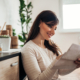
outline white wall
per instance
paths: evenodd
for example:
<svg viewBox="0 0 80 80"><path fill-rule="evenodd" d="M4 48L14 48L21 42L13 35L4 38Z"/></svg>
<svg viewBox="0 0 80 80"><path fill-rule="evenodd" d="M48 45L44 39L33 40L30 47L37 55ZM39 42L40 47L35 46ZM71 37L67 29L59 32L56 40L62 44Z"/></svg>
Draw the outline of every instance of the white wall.
<svg viewBox="0 0 80 80"><path fill-rule="evenodd" d="M51 10L55 12L58 17L59 18L60 18L60 14L59 9L60 11L59 6L59 0L32 0L33 6L33 12L32 17L34 22L34 20L37 14L41 12L43 10ZM67 51L67 50L70 46L72 43L79 44L78 41L78 36L80 36L80 33L59 33L58 29L55 34L52 38L54 41L55 42L59 45L63 53ZM59 26L58 27L59 29Z"/></svg>
<svg viewBox="0 0 80 80"><path fill-rule="evenodd" d="M21 26L19 21L17 20L20 20L19 15L19 7L20 3L19 0L0 0L0 25L2 28L5 21L6 23L6 25L12 25L13 28L16 29L16 33L18 34L21 30ZM4 30L6 28L5 26Z"/></svg>
<svg viewBox="0 0 80 80"><path fill-rule="evenodd" d="M0 26L3 27L3 25L6 20L7 14L5 14L6 12L5 3L4 5L4 0L0 0Z"/></svg>
<svg viewBox="0 0 80 80"><path fill-rule="evenodd" d="M19 21L20 21L19 12L19 8L20 4L19 0L0 0L0 22L1 30L4 24L5 21L6 23L6 24L4 28L4 31L6 29L6 25L12 25L12 29L13 27L16 31L17 36L20 32L21 34L21 25ZM25 0L25 4L27 4L27 0ZM21 44L20 40L19 43L20 44Z"/></svg>
<svg viewBox="0 0 80 80"><path fill-rule="evenodd" d="M16 32L19 32L21 29L20 25L18 25L19 13L18 15L19 0L0 0L0 26L4 26L3 25L6 20L7 23L5 24L11 24L13 28L16 28ZM53 11L57 14L58 18L60 18L59 7L59 0L32 0L33 6L33 12L32 16L33 22L34 20L38 13L39 13L43 10L48 10L46 9L51 10ZM80 33L59 33L57 29L56 33L52 38L60 47L62 51L63 52L67 51L67 50L72 43L74 43L78 44L78 36L80 36ZM24 0L27 2L28 1L32 1L30 0ZM58 27L59 29L59 26Z"/></svg>

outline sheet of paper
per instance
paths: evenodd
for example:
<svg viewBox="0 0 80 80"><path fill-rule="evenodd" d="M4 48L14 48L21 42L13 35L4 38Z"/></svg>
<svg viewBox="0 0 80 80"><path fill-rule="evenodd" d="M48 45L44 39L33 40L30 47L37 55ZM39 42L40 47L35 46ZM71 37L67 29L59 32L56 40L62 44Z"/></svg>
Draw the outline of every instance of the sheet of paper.
<svg viewBox="0 0 80 80"><path fill-rule="evenodd" d="M80 58L80 45L72 44L66 53L64 53L60 59L54 64L53 68L56 69L75 69L77 65L73 62L76 60L78 59L76 58Z"/></svg>
<svg viewBox="0 0 80 80"><path fill-rule="evenodd" d="M73 60L77 60L75 59L80 58L80 45L74 44L72 44L66 53L63 53L65 54L61 57L64 59Z"/></svg>

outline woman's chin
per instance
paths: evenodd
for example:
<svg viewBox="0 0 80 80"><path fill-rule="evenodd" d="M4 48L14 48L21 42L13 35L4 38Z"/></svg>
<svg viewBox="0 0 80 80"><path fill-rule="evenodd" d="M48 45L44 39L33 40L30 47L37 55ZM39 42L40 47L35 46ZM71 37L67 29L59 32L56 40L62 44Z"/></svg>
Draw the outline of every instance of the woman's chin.
<svg viewBox="0 0 80 80"><path fill-rule="evenodd" d="M51 39L49 38L45 39L45 40L49 41Z"/></svg>

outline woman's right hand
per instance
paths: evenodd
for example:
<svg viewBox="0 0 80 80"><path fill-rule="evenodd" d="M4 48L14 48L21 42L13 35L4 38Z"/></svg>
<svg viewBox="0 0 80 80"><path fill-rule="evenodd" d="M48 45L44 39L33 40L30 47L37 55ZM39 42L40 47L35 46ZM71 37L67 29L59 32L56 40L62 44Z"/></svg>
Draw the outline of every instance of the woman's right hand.
<svg viewBox="0 0 80 80"><path fill-rule="evenodd" d="M55 58L58 60L60 59L62 55L60 55Z"/></svg>
<svg viewBox="0 0 80 80"><path fill-rule="evenodd" d="M78 59L73 62L77 65L77 68L80 68L80 58L78 58Z"/></svg>

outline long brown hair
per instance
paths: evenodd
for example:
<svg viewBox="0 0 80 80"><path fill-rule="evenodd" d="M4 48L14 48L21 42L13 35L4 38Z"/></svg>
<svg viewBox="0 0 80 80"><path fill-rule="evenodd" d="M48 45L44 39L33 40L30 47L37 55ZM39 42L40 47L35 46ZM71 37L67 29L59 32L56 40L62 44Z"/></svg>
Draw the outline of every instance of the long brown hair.
<svg viewBox="0 0 80 80"><path fill-rule="evenodd" d="M33 24L29 32L28 37L26 41L26 44L29 40L33 40L32 39L36 38L36 37L38 34L40 30L39 28L40 20L46 23L47 25L47 22L51 22L51 26L53 26L59 23L59 21L57 17L54 12L53 12L49 10L44 10L46 11L43 11L38 15L33 23ZM44 44L45 46L55 54L58 56L60 51L58 46L54 43L50 44L50 42L46 40L45 39Z"/></svg>

